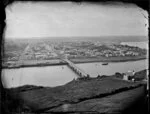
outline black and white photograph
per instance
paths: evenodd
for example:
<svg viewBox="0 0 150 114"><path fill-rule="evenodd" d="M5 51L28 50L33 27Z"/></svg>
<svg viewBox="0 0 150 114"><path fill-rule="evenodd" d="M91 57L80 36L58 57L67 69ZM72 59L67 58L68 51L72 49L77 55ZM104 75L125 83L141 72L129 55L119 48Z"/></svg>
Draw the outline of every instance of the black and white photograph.
<svg viewBox="0 0 150 114"><path fill-rule="evenodd" d="M149 19L148 9L142 6L142 2L124 2L123 0L94 2L90 1L22 1L16 0L11 3L6 5L4 9L5 13L5 17L4 21L5 25L2 35L1 52L1 92L2 92L0 101L3 114L56 114L107 114L147 114L149 111L149 55L149 38L148 34L149 30ZM148 2L143 0L143 4Z"/></svg>

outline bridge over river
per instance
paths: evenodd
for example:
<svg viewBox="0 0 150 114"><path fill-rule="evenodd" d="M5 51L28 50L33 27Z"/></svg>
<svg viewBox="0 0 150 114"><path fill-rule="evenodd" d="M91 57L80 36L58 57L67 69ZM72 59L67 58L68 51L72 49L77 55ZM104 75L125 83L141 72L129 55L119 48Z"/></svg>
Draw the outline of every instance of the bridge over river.
<svg viewBox="0 0 150 114"><path fill-rule="evenodd" d="M67 59L63 59L63 61L67 62L69 67L77 74L78 74L79 77L77 78L87 77L89 75L86 73L81 69L74 64L74 63Z"/></svg>
<svg viewBox="0 0 150 114"><path fill-rule="evenodd" d="M83 71L83 70L78 67L72 62L69 60L65 54L61 54L60 51L56 50L55 48L54 50L54 46L52 46L52 50L60 57L60 59L68 64L69 68L71 68L71 70L72 70L77 74L78 78L81 78L89 76L88 74Z"/></svg>
<svg viewBox="0 0 150 114"><path fill-rule="evenodd" d="M71 68L71 70L72 70L77 74L78 78L81 78L89 76L88 74L83 71L83 70L78 67L72 62L69 60L68 59L66 55L65 54L61 54L60 51L55 49L53 45L50 46L46 44L44 44L45 48L50 51L54 52L58 55L61 60L67 63L69 68ZM32 47L34 47L34 44L29 44L25 49L21 55L19 59L18 64L23 64L23 62L26 58L26 53L30 50L31 50Z"/></svg>

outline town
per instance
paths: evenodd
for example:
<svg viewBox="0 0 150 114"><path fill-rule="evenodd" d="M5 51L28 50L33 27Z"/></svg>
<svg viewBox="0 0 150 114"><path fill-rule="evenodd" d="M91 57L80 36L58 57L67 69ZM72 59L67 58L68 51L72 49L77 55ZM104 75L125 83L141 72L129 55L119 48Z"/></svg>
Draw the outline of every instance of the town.
<svg viewBox="0 0 150 114"><path fill-rule="evenodd" d="M117 57L121 58L124 57L128 57L133 58L146 56L147 52L147 50L146 49L142 49L138 47L123 45L119 43L102 43L98 41L78 41L54 42L42 41L30 43L28 43L24 41L24 42L15 43L9 42L6 43L5 46L4 54L3 59L3 66L7 66L20 63L18 62L21 61L40 61L48 60L46 61L58 60L65 56L66 58L71 59L89 59L94 58L98 59L102 57L103 58L113 58Z"/></svg>

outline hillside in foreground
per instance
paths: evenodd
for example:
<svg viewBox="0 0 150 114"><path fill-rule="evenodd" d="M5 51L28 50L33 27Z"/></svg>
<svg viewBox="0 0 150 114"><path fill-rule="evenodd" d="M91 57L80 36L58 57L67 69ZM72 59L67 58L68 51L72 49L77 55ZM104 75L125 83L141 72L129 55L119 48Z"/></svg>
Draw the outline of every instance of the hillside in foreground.
<svg viewBox="0 0 150 114"><path fill-rule="evenodd" d="M131 112L135 112L135 111L139 113L144 111L146 107L145 103L146 95L146 90L144 85L139 82L133 82L125 81L119 78L103 76L103 77L94 78L83 80L74 80L62 86L52 87L42 87L32 86L28 85L16 88L8 89L7 90L9 100L7 101L8 105L5 107L11 112L30 112L41 113L45 112L49 113L52 112L57 113L55 112L63 113L61 112L76 113L82 113L80 112L89 113L116 113ZM11 102L8 101L10 100ZM132 107L134 108L129 108ZM141 108L136 108L139 107ZM130 110L133 109L132 111Z"/></svg>

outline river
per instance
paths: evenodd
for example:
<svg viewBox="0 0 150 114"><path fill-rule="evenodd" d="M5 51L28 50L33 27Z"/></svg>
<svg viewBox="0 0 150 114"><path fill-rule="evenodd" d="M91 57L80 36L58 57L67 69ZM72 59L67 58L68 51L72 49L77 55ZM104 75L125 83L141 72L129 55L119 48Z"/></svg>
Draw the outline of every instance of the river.
<svg viewBox="0 0 150 114"><path fill-rule="evenodd" d="M77 78L77 76L69 67L65 65L60 65L62 66L54 66L36 67L30 67L15 69L3 69L2 72L2 80L4 87L8 88L12 87L16 87L28 84L31 85L45 86L52 87L62 85L74 79L75 78ZM79 68L83 69L86 73L90 74L91 77L96 77L98 74L103 75L111 75L117 72L124 73L122 72L126 72L129 70L139 71L144 69L148 68L148 60L138 60L140 61L120 62L110 63L107 65L102 65L102 62L87 63L77 64L76 64Z"/></svg>

